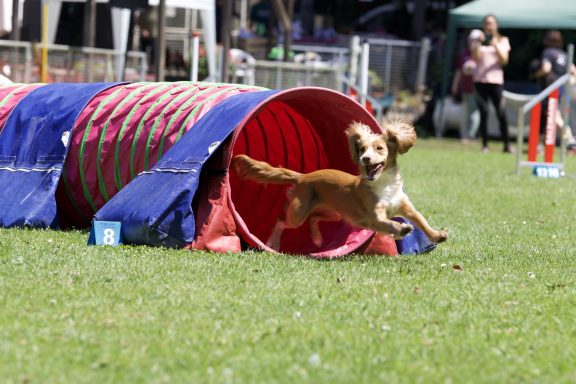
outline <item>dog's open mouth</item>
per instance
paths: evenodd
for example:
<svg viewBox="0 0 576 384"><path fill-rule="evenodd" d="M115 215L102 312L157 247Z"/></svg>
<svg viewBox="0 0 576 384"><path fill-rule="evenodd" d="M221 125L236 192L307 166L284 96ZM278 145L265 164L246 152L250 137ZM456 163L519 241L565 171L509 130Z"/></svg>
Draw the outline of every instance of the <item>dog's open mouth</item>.
<svg viewBox="0 0 576 384"><path fill-rule="evenodd" d="M378 163L380 164L373 164L365 165L365 172L368 180L372 181L378 178L380 175L384 167L383 163Z"/></svg>

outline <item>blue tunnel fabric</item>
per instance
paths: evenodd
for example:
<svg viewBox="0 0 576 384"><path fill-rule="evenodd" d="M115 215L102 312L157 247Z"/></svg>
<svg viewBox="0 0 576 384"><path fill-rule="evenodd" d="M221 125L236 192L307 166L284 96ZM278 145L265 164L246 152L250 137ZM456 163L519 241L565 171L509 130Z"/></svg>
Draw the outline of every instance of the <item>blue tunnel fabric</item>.
<svg viewBox="0 0 576 384"><path fill-rule="evenodd" d="M415 227L414 229L410 234L405 237L401 239L396 241L396 244L399 254L408 255L427 253L435 249L437 245L428 239L426 235L422 231ZM401 222L407 223L413 225L412 221L402 218L395 218L396 221Z"/></svg>
<svg viewBox="0 0 576 384"><path fill-rule="evenodd" d="M152 169L141 173L106 203L95 215L94 220L111 221L120 221L122 225L122 237L128 243L173 247L183 247L193 242L195 238L195 217L192 205L199 185L202 168L208 159L235 129L242 120L266 99L279 92L276 90L245 93L228 98L215 106L209 111L177 142L172 146Z"/></svg>
<svg viewBox="0 0 576 384"><path fill-rule="evenodd" d="M76 119L90 99L99 92L117 83L63 84L47 84L36 89L22 99L11 113L0 135L0 220L0 227L57 227L57 211L55 193L68 151L72 128Z"/></svg>

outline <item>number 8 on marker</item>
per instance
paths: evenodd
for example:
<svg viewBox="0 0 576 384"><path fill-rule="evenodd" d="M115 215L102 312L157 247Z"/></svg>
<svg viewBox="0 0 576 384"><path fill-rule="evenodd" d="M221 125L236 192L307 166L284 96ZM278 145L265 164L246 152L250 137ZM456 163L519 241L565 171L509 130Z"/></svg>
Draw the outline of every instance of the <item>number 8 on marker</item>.
<svg viewBox="0 0 576 384"><path fill-rule="evenodd" d="M88 245L105 245L114 246L122 244L122 238L121 223L113 221L100 221L94 220L91 229L88 241Z"/></svg>
<svg viewBox="0 0 576 384"><path fill-rule="evenodd" d="M102 240L105 245L113 245L115 241L114 237L115 235L115 233L113 229L111 228L106 228L105 230L104 228L103 235L104 235Z"/></svg>

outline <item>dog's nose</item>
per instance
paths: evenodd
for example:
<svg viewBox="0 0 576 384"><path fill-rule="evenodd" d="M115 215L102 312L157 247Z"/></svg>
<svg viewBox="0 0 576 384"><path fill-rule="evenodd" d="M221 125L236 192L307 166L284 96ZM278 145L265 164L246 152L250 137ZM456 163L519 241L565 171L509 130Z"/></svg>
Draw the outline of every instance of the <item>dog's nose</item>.
<svg viewBox="0 0 576 384"><path fill-rule="evenodd" d="M366 164L370 164L371 160L369 157L361 157L360 159L362 163Z"/></svg>

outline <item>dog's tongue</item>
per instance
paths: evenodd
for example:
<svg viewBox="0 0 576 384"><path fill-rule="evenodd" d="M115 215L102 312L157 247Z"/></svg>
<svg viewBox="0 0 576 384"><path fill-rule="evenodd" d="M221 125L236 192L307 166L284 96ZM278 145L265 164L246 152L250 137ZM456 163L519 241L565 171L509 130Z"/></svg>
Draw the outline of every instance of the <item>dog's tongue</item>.
<svg viewBox="0 0 576 384"><path fill-rule="evenodd" d="M366 165L365 167L366 173L368 177L369 180L373 180L377 177L379 172L382 167L382 164L378 164L376 165Z"/></svg>

